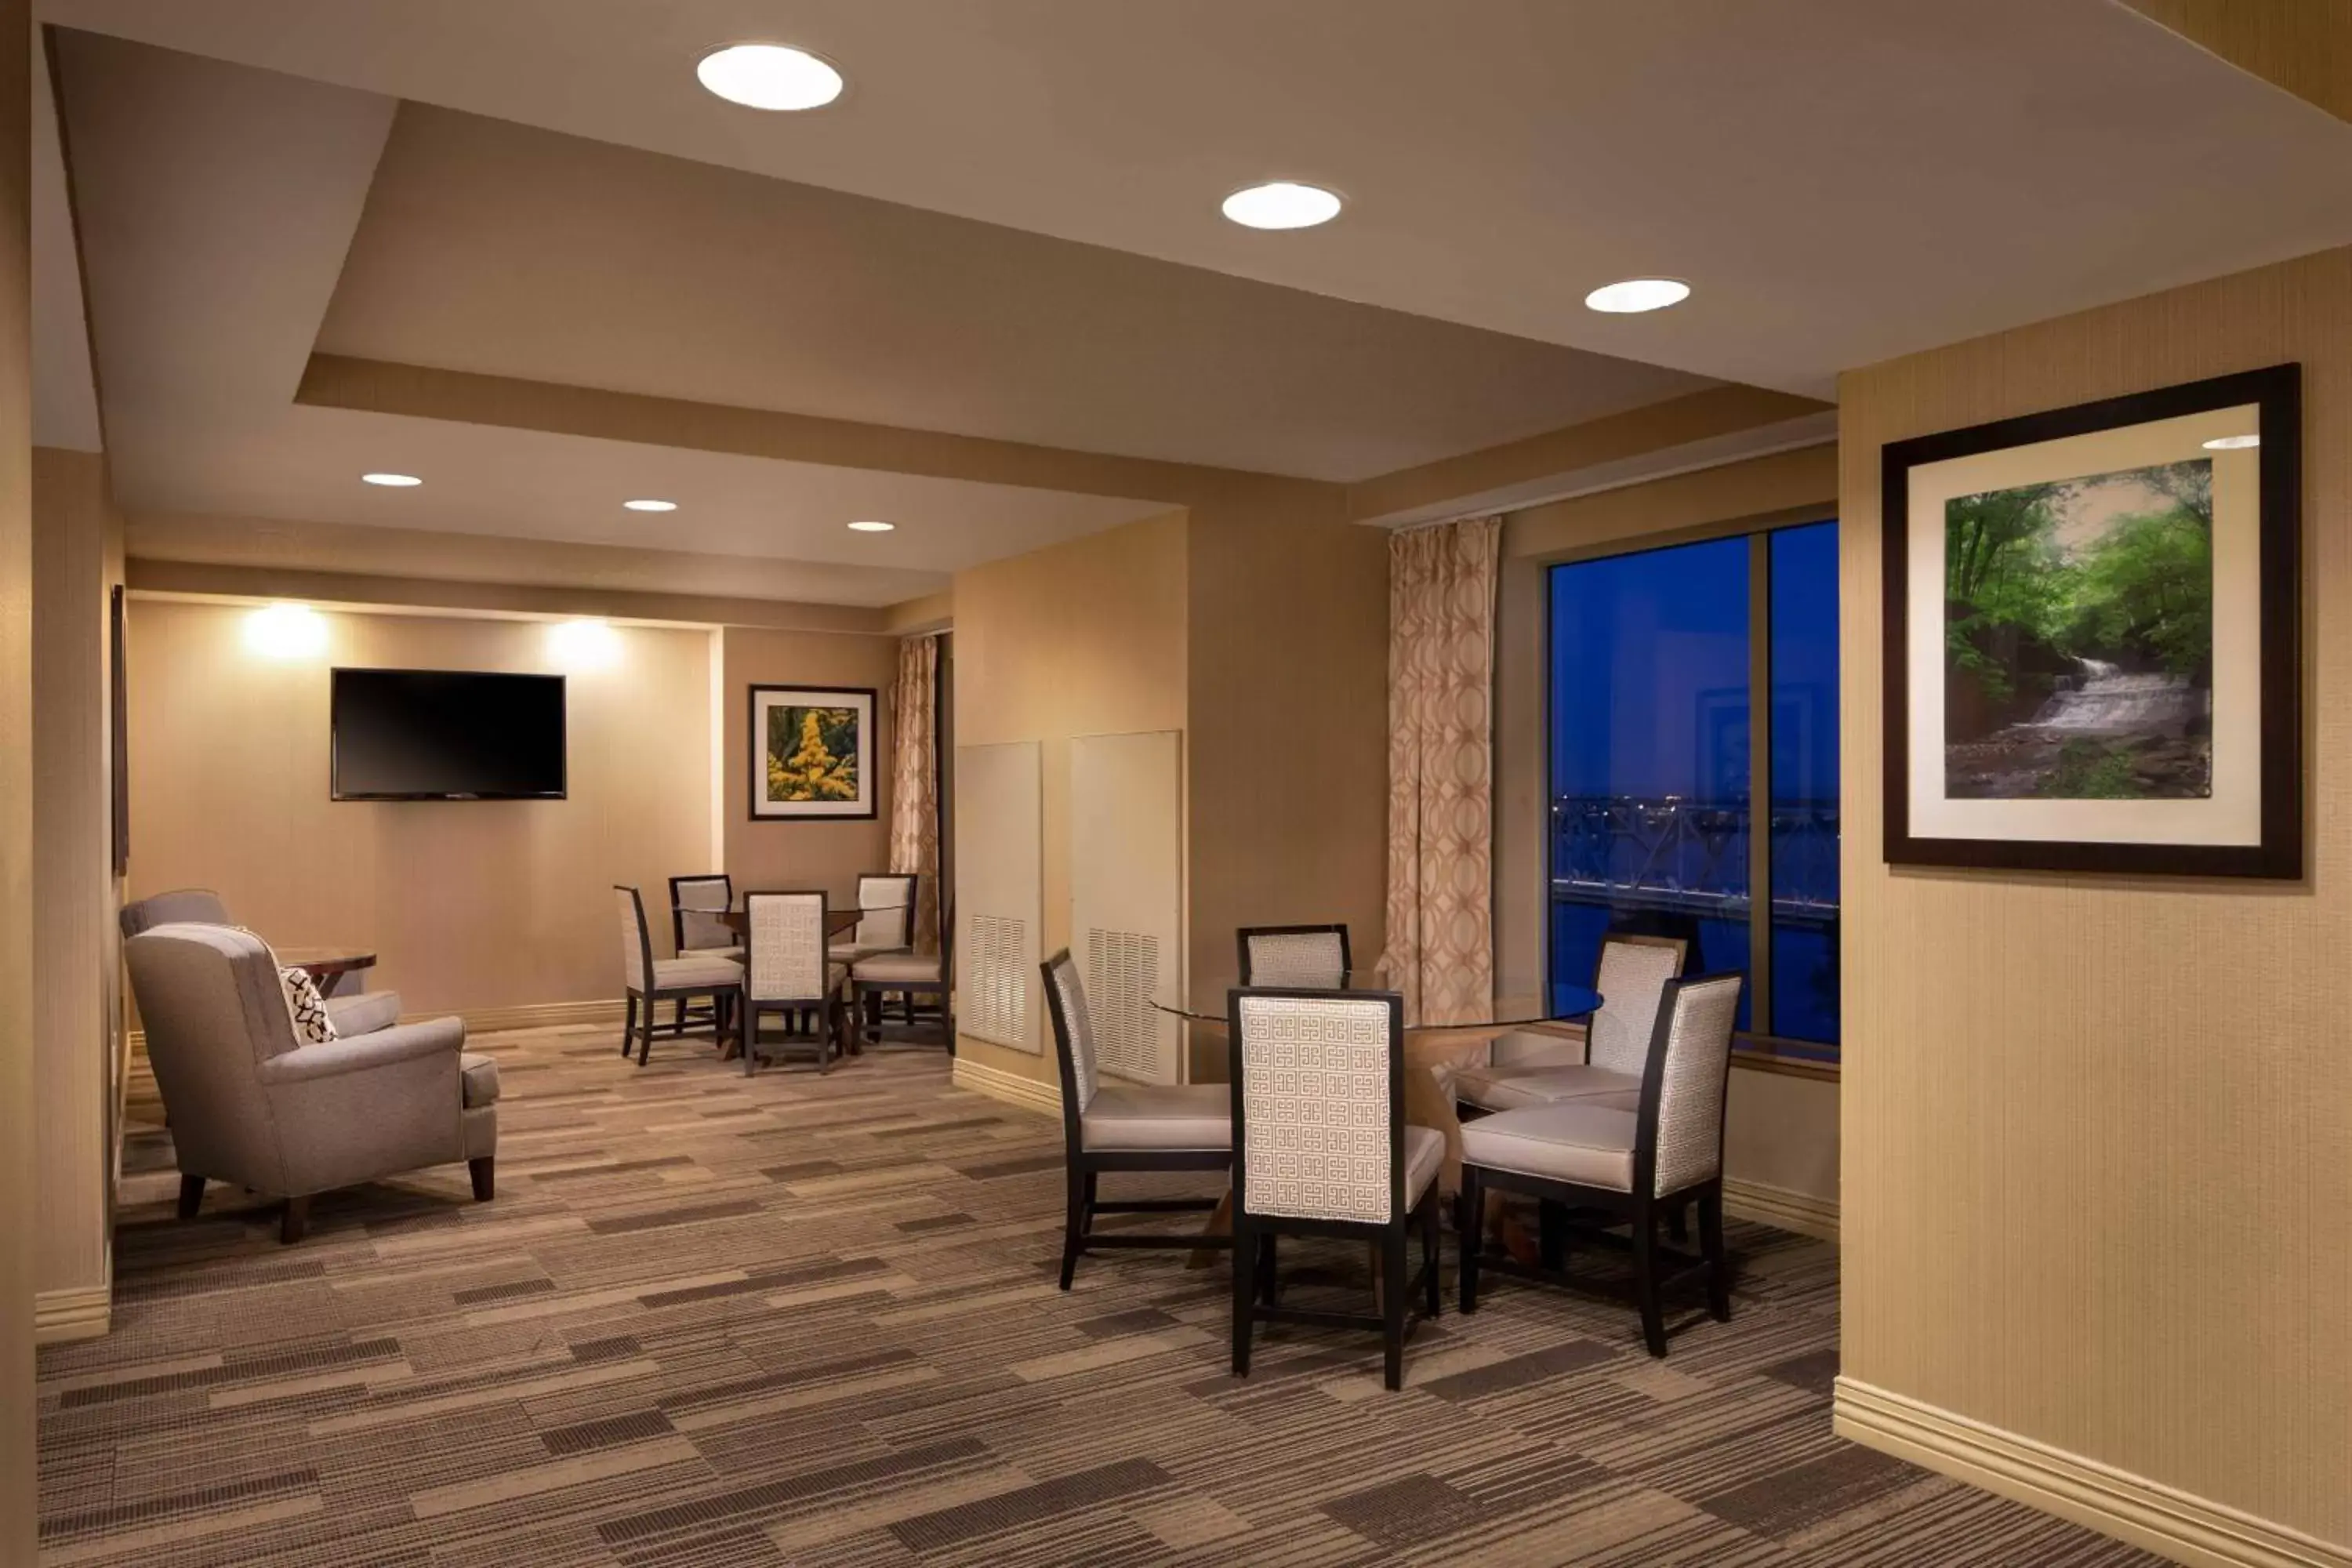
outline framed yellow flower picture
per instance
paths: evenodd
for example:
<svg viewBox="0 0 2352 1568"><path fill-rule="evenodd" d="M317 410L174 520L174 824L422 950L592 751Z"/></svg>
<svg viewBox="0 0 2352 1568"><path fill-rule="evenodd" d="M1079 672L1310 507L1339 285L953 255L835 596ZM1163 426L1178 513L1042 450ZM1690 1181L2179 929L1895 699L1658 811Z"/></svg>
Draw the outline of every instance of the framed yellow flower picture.
<svg viewBox="0 0 2352 1568"><path fill-rule="evenodd" d="M753 821L876 818L874 743L877 693L874 689L755 685L750 688L750 816Z"/></svg>

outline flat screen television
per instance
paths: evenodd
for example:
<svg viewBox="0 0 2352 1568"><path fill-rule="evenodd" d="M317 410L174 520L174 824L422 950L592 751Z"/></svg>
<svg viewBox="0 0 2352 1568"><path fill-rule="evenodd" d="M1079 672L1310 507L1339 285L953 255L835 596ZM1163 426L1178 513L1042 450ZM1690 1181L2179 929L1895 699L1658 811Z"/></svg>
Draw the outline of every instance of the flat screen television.
<svg viewBox="0 0 2352 1568"><path fill-rule="evenodd" d="M331 671L331 792L333 799L381 801L562 799L567 795L565 679L562 676L338 668Z"/></svg>

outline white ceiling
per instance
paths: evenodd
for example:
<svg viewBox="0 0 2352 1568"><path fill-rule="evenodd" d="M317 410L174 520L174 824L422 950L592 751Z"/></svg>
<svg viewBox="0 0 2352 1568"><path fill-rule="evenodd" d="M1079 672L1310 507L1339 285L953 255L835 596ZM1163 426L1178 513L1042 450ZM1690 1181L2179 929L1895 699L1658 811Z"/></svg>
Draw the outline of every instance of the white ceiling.
<svg viewBox="0 0 2352 1568"><path fill-rule="evenodd" d="M1824 394L1839 368L2352 240L2352 127L2225 64L2107 0L41 0L43 17L407 98L1727 379ZM719 103L694 85L691 64L709 47L751 37L796 42L838 60L851 85L840 104L810 115L764 115ZM1272 175L1322 181L1348 194L1351 210L1328 229L1275 236L1236 230L1214 213L1227 190ZM1696 297L1661 317L1604 320L1578 303L1593 284L1640 272L1689 278Z"/></svg>
<svg viewBox="0 0 2352 1568"><path fill-rule="evenodd" d="M1347 482L1538 434L1713 385L1686 374L482 117L410 104L395 119L317 345L328 353L1099 452Z"/></svg>

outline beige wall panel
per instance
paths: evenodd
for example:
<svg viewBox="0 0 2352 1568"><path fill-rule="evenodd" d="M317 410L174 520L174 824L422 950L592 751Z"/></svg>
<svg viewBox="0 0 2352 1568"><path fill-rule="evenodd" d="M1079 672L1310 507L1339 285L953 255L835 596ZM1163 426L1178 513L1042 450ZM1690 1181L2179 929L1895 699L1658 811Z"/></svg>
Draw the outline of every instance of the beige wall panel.
<svg viewBox="0 0 2352 1568"><path fill-rule="evenodd" d="M954 739L958 749L1033 740L1041 743L1041 952L1069 943L1069 742L1081 734L1183 729L1186 723L1187 518L1180 510L959 574L955 585ZM1030 1055L965 1037L958 1048L981 1067L1049 1084L1058 1072L1049 1052ZM958 855L964 855L966 825L958 825ZM956 791L959 800L968 789L959 765Z"/></svg>
<svg viewBox="0 0 2352 1568"><path fill-rule="evenodd" d="M2342 808L2352 765L2352 250L2345 248L1910 357L1843 377L1843 508L1845 964L1843 1373L1853 1378L2352 1549L2352 1054L2344 1047L2352 1005L2352 816ZM2288 360L2305 365L2305 588L2309 876L2294 886L1893 869L1881 863L1880 766L1879 449L1885 441Z"/></svg>
<svg viewBox="0 0 2352 1568"><path fill-rule="evenodd" d="M725 866L738 891L824 889L837 907L854 902L858 874L888 868L889 772L893 730L888 706L898 656L895 637L765 631L729 627L722 632L723 693L718 701L724 763L720 780L720 820L725 840ZM756 821L750 819L751 742L749 728L749 688L755 683L869 688L876 691L877 816L870 820Z"/></svg>
<svg viewBox="0 0 2352 1568"><path fill-rule="evenodd" d="M1184 820L1181 733L1171 731L1076 738L1071 743L1070 813L1071 948L1080 965L1103 1068L1150 1084L1176 1084L1184 1073L1181 1022L1156 1006L1184 995Z"/></svg>
<svg viewBox="0 0 2352 1568"><path fill-rule="evenodd" d="M1387 785L1387 533L1345 521L1338 493L1271 495L1251 505L1194 510L1190 545L1188 773L1193 1001L1220 1013L1235 972L1234 931L1244 925L1346 921L1353 951L1368 967L1384 947ZM1228 1074L1223 1030L1195 1030L1193 1078L1222 1081Z"/></svg>
<svg viewBox="0 0 2352 1568"><path fill-rule="evenodd" d="M32 867L31 683L32 608L29 342L29 8L22 0L0 0L0 1191L21 1194L33 1191L35 1089L31 993ZM32 1340L33 1247L30 1213L20 1201L0 1216L0 1565L28 1568L36 1557L35 1415Z"/></svg>
<svg viewBox="0 0 2352 1568"><path fill-rule="evenodd" d="M50 1315L70 1298L81 1310L109 1281L110 1110L111 1081L109 994L115 986L108 937L113 927L107 755L106 647L108 621L110 505L101 455L38 448L34 451L34 764L36 957L33 1021L39 1112L37 1284Z"/></svg>
<svg viewBox="0 0 2352 1568"><path fill-rule="evenodd" d="M1026 1055L1040 1055L1049 1036L1038 971L1044 956L1065 942L1044 943L1042 748L1033 741L961 747L957 759L957 943L955 962L959 1027L989 1046Z"/></svg>
<svg viewBox="0 0 2352 1568"><path fill-rule="evenodd" d="M667 875L709 869L711 746L708 634L691 630L616 626L620 658L609 669L568 672L570 797L561 802L338 803L329 800L329 668L339 665L554 672L543 623L328 613L329 650L317 658L272 660L245 648L240 608L134 599L129 670L131 806L131 896L190 885L218 889L235 916L277 943L365 943L382 955L370 986L400 990L410 1011L453 1011L616 997L622 982L608 888L616 881L642 887L662 950Z"/></svg>
<svg viewBox="0 0 2352 1568"><path fill-rule="evenodd" d="M1647 547L1770 523L1826 518L1836 513L1837 463L1833 446L1777 454L1508 513L1498 595L1496 697L1496 773L1495 884L1497 1000L1506 1003L1538 1001L1547 969L1549 787L1547 776L1547 565L1554 561ZM1727 1173L1736 1179L1833 1203L1839 1199L1839 1096L1836 1083L1744 1070L1735 1072L1727 1119Z"/></svg>

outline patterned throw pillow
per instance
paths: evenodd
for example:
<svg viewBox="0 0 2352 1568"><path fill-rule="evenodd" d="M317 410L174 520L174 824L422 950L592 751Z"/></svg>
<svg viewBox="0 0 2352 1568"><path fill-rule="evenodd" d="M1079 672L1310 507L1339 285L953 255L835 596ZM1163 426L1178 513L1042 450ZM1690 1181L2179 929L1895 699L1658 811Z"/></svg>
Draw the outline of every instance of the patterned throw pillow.
<svg viewBox="0 0 2352 1568"><path fill-rule="evenodd" d="M298 1048L303 1046L324 1044L336 1040L339 1037L315 978L299 967L281 966L278 972Z"/></svg>

